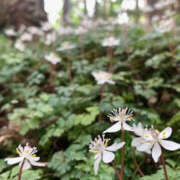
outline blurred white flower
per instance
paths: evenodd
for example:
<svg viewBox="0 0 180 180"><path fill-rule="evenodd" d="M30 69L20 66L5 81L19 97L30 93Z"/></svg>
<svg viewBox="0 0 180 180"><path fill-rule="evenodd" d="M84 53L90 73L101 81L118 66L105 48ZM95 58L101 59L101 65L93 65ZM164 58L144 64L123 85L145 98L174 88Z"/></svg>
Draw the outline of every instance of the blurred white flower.
<svg viewBox="0 0 180 180"><path fill-rule="evenodd" d="M161 147L162 147L167 150L172 151L174 151L180 149L180 144L177 143L172 141L167 140L163 140L170 137L172 133L172 129L171 127L167 127L161 132L152 128L144 133L143 136L143 140L144 138L145 142L140 143L138 149L136 150L142 151L146 151L150 149L152 149L152 157L155 162L158 162L160 155L161 157L162 151Z"/></svg>
<svg viewBox="0 0 180 180"><path fill-rule="evenodd" d="M41 27L44 32L51 31L53 28L52 24L51 24L48 22L42 22L41 25Z"/></svg>
<svg viewBox="0 0 180 180"><path fill-rule="evenodd" d="M14 45L15 48L21 51L24 51L25 49L25 45L21 40L17 40Z"/></svg>
<svg viewBox="0 0 180 180"><path fill-rule="evenodd" d="M118 46L120 44L120 40L114 38L114 37L110 37L105 39L102 41L102 46L107 47Z"/></svg>
<svg viewBox="0 0 180 180"><path fill-rule="evenodd" d="M92 72L93 77L94 77L97 82L97 84L103 84L107 83L111 84L115 84L115 83L112 79L112 75L113 74L102 71L98 71L100 72Z"/></svg>
<svg viewBox="0 0 180 180"><path fill-rule="evenodd" d="M60 26L57 30L58 35L67 35L74 34L75 30L71 27L69 26L66 27Z"/></svg>
<svg viewBox="0 0 180 180"><path fill-rule="evenodd" d="M24 42L27 41L32 41L33 37L33 35L29 33L26 32L22 34L19 39Z"/></svg>
<svg viewBox="0 0 180 180"><path fill-rule="evenodd" d="M61 61L60 57L59 57L55 54L54 53L50 53L50 54L45 56L45 59L50 62L50 63L55 64L59 63Z"/></svg>
<svg viewBox="0 0 180 180"><path fill-rule="evenodd" d="M129 131L133 131L132 127L127 124L126 122L128 121L132 121L133 119L133 111L129 110L131 109L125 108L116 108L118 109L114 109L108 117L110 118L110 121L115 122L117 122L109 128L102 133L111 133L116 132L122 129L123 128L125 130Z"/></svg>
<svg viewBox="0 0 180 180"><path fill-rule="evenodd" d="M142 151L147 153L150 154L151 154L151 145L149 145L149 148L143 150L142 148L141 150L141 145L147 142L146 141L144 138L146 134L147 134L149 130L148 129L143 127L141 123L140 123L137 125L133 124L133 128L132 126L133 129L132 129L135 134L135 135L140 136L133 139L131 145L133 146L131 147L136 147L137 150L142 152Z"/></svg>
<svg viewBox="0 0 180 180"><path fill-rule="evenodd" d="M57 34L54 32L50 32L52 33L48 33L45 37L44 43L49 46L50 45L57 39Z"/></svg>
<svg viewBox="0 0 180 180"><path fill-rule="evenodd" d="M77 46L76 45L71 43L67 41L63 42L61 45L61 47L57 48L57 51L64 51L68 50L73 49Z"/></svg>
<svg viewBox="0 0 180 180"><path fill-rule="evenodd" d="M80 34L84 34L88 32L88 31L85 27L79 26L81 27L77 27L79 28L75 30L75 34L79 35Z"/></svg>
<svg viewBox="0 0 180 180"><path fill-rule="evenodd" d="M161 1L160 1L155 4L155 7L157 10L162 9L167 6L169 6L177 2L174 0L169 0L163 1L165 0Z"/></svg>
<svg viewBox="0 0 180 180"><path fill-rule="evenodd" d="M30 26L32 27L28 27L28 29L27 29L29 33L34 34L32 35L43 36L44 35L43 31L39 30L41 29L34 26Z"/></svg>
<svg viewBox="0 0 180 180"><path fill-rule="evenodd" d="M23 170L31 168L31 165L36 166L38 166L42 167L46 166L47 163L37 162L38 160L39 162L40 157L36 157L35 153L37 152L37 148L35 147L30 147L28 143L27 143L25 147L23 148L20 144L17 149L17 154L18 152L19 157L13 158L6 158L5 161L9 164L11 165L19 163L19 166L21 166L24 161Z"/></svg>
<svg viewBox="0 0 180 180"><path fill-rule="evenodd" d="M7 29L5 30L5 34L8 36L13 36L11 37L17 36L17 32L12 28Z"/></svg>
<svg viewBox="0 0 180 180"><path fill-rule="evenodd" d="M159 24L155 24L153 25L155 30L160 32L163 33L168 32L172 30L174 26L174 20L172 19L164 19L160 21Z"/></svg>
<svg viewBox="0 0 180 180"><path fill-rule="evenodd" d="M94 169L95 174L97 174L99 166L99 164L101 160L102 159L104 163L109 163L113 161L115 157L114 153L112 153L118 150L124 146L125 142L117 143L112 144L111 146L107 146L109 141L109 139L105 139L103 134L102 138L99 136L92 141L91 142L89 146L90 152L94 153L95 154Z"/></svg>

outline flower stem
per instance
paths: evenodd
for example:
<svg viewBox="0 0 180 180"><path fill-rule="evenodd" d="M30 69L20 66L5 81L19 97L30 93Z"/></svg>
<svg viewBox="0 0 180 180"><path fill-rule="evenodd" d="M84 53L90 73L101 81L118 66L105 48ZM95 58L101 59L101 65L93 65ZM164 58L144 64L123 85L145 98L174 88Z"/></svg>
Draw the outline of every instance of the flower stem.
<svg viewBox="0 0 180 180"><path fill-rule="evenodd" d="M113 60L113 50L112 46L108 48L107 52L110 59L108 70L111 74L112 70Z"/></svg>
<svg viewBox="0 0 180 180"><path fill-rule="evenodd" d="M121 152L121 171L120 172L121 180L123 180L124 169L124 165L125 153L125 146L123 146ZM124 132L123 125L122 123L121 132L121 140L123 143L124 139Z"/></svg>
<svg viewBox="0 0 180 180"><path fill-rule="evenodd" d="M104 96L104 84L102 84L100 88L100 102L103 100ZM102 113L100 111L99 118L99 123L101 121L102 117Z"/></svg>
<svg viewBox="0 0 180 180"><path fill-rule="evenodd" d="M112 162L112 166L114 169L118 178L118 180L122 180L119 172L118 173L118 169L116 167L114 162Z"/></svg>
<svg viewBox="0 0 180 180"><path fill-rule="evenodd" d="M18 176L18 180L21 180L22 172L25 161L25 158L24 158L19 170Z"/></svg>
<svg viewBox="0 0 180 180"><path fill-rule="evenodd" d="M166 169L165 160L163 154L161 154L161 164L162 162L164 172L165 180L168 180L167 170Z"/></svg>
<svg viewBox="0 0 180 180"><path fill-rule="evenodd" d="M144 174L140 168L137 162L136 157L136 150L137 149L133 148L133 161L136 167L136 168L141 176L142 178L144 175Z"/></svg>

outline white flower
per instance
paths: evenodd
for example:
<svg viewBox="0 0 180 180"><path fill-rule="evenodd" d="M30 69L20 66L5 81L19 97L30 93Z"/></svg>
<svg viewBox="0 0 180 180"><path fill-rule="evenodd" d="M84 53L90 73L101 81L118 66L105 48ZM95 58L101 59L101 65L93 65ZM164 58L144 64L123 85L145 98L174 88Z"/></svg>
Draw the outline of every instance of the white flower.
<svg viewBox="0 0 180 180"><path fill-rule="evenodd" d="M145 141L140 145L139 146L138 150L141 151L145 151L151 149L152 149L152 157L155 162L158 162L160 155L161 157L162 151L161 147L162 147L167 150L172 151L174 151L180 149L180 144L177 143L172 141L167 140L163 140L170 137L172 133L172 128L168 127L161 132L152 128L144 133L143 137Z"/></svg>
<svg viewBox="0 0 180 180"><path fill-rule="evenodd" d="M42 31L38 28L33 26L29 26L31 27L28 27L28 32L34 35L41 36L45 35L44 34L43 31Z"/></svg>
<svg viewBox="0 0 180 180"><path fill-rule="evenodd" d="M44 43L49 46L50 45L57 39L57 34L54 32L50 32L52 33L48 33L45 38Z"/></svg>
<svg viewBox="0 0 180 180"><path fill-rule="evenodd" d="M7 29L5 30L5 34L8 36L17 36L17 33L14 29L10 28L12 29Z"/></svg>
<svg viewBox="0 0 180 180"><path fill-rule="evenodd" d="M115 84L115 83L112 79L112 74L110 73L105 72L101 71L97 72L92 72L93 77L96 79L98 85L99 84L103 84L107 83L111 84Z"/></svg>
<svg viewBox="0 0 180 180"><path fill-rule="evenodd" d="M46 32L52 30L53 28L53 26L48 22L42 22L41 25L42 30Z"/></svg>
<svg viewBox="0 0 180 180"><path fill-rule="evenodd" d="M46 166L47 163L36 162L39 161L40 157L36 157L35 153L37 152L37 148L35 147L30 147L28 143L27 143L25 147L23 148L20 144L17 149L17 153L19 154L19 157L13 158L6 158L5 160L7 163L11 165L19 163L19 166L21 166L24 161L23 170L31 168L31 165L35 166L39 166L42 167Z"/></svg>
<svg viewBox="0 0 180 180"><path fill-rule="evenodd" d="M114 153L112 152L116 151L124 146L125 142L117 143L112 144L111 146L107 146L109 141L109 139L105 139L103 134L102 138L99 136L92 141L89 146L90 152L94 153L95 154L94 169L95 174L97 174L98 170L99 164L101 160L102 159L104 163L109 163L113 161L115 157Z"/></svg>
<svg viewBox="0 0 180 180"><path fill-rule="evenodd" d="M45 59L53 64L56 64L60 62L61 60L56 54L52 53L50 53L50 54L45 56Z"/></svg>
<svg viewBox="0 0 180 180"><path fill-rule="evenodd" d="M26 32L24 33L20 36L20 40L23 41L32 41L33 37L32 34Z"/></svg>
<svg viewBox="0 0 180 180"><path fill-rule="evenodd" d="M77 46L74 44L69 43L71 42L66 41L62 43L60 48L57 49L57 51L63 51L73 49Z"/></svg>
<svg viewBox="0 0 180 180"><path fill-rule="evenodd" d="M154 29L159 32L162 33L168 32L172 30L174 26L174 20L172 19L164 19L160 21L159 24L154 24Z"/></svg>
<svg viewBox="0 0 180 180"><path fill-rule="evenodd" d="M143 128L142 124L140 123L136 126L137 125L133 124L133 129L132 129L135 134L135 135L140 136L135 138L134 138L131 144L134 148L135 146L137 150L140 151L147 152L145 153L151 154L151 145L149 145L149 148L145 149L141 149L141 145L145 143L146 143L146 139L144 139L145 135L147 134L149 130L147 128Z"/></svg>
<svg viewBox="0 0 180 180"><path fill-rule="evenodd" d="M120 41L120 40L114 38L114 37L110 37L105 39L102 41L102 46L108 47L117 46L119 45Z"/></svg>
<svg viewBox="0 0 180 180"><path fill-rule="evenodd" d="M24 51L25 49L25 45L21 40L17 40L14 45L15 48L21 51Z"/></svg>
<svg viewBox="0 0 180 180"><path fill-rule="evenodd" d="M112 122L116 122L116 123L106 130L105 129L104 133L109 133L116 132L122 129L123 127L123 129L128 131L132 131L132 127L127 124L126 121L130 121L133 120L133 111L129 110L131 109L125 108L116 108L118 109L114 109L110 115L108 116Z"/></svg>

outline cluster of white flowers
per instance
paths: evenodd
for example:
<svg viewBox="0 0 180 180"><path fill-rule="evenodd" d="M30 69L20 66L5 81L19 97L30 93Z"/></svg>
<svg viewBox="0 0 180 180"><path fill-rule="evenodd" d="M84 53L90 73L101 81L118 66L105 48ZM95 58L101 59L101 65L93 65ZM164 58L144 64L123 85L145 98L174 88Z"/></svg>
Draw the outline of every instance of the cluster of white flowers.
<svg viewBox="0 0 180 180"><path fill-rule="evenodd" d="M51 63L53 64L57 64L57 63L61 62L61 58L56 55L56 54L51 52L51 53L45 56L45 60L46 60Z"/></svg>
<svg viewBox="0 0 180 180"><path fill-rule="evenodd" d="M161 157L162 151L161 147L162 147L167 150L174 151L180 149L180 144L173 142L174 141L164 140L171 136L172 130L170 127L165 128L162 132L160 132L152 127L148 129L149 128L144 128L140 122L138 125L133 124L132 126L131 126L126 123L129 121L133 121L133 111L127 108L117 108L119 109L114 109L111 114L107 115L109 116L111 122L115 122L116 123L103 132L102 139L100 136L90 143L90 152L92 152L95 154L94 169L96 175L98 170L98 166L102 158L104 163L109 163L113 161L115 156L112 152L116 151L124 146L125 142L120 142L122 143L116 144L116 143L110 146L108 146L107 147L109 139L104 139L105 133L113 133L121 130L125 130L133 132L137 137L135 137L131 143L132 147L135 147L138 151L147 153L152 155L154 162L158 162L160 155Z"/></svg>
<svg viewBox="0 0 180 180"><path fill-rule="evenodd" d="M139 151L146 152L153 155L152 156L152 157L155 162L158 162L160 155L161 157L162 152L161 147L162 147L167 150L172 151L174 151L180 149L180 144L173 142L174 141L164 140L170 137L172 133L172 128L170 127L165 128L162 132L160 132L157 130L153 128L147 129L149 128L143 128L142 124L140 123L136 126L135 124L133 128L135 134L140 137L138 137L133 139L132 144L133 147L137 147L135 148Z"/></svg>
<svg viewBox="0 0 180 180"><path fill-rule="evenodd" d="M102 46L106 47L110 47L117 46L120 44L120 40L119 39L115 39L112 35L112 37L107 38L102 41Z"/></svg>
<svg viewBox="0 0 180 180"><path fill-rule="evenodd" d="M97 72L92 72L93 77L94 77L97 82L97 84L101 85L107 83L111 84L115 84L115 83L112 79L112 74L107 72L101 71Z"/></svg>
<svg viewBox="0 0 180 180"><path fill-rule="evenodd" d="M31 168L31 164L32 166L36 166L43 167L47 165L47 163L37 162L38 160L39 162L40 157L37 157L35 153L37 153L37 149L36 147L32 147L27 143L25 147L22 147L20 144L16 150L19 156L20 157L10 158L6 158L5 161L10 165L16 164L19 163L20 168L22 165L22 169L25 170ZM23 162L23 166L22 164Z"/></svg>
<svg viewBox="0 0 180 180"><path fill-rule="evenodd" d="M96 175L98 171L99 164L101 160L102 159L104 163L109 163L113 161L115 157L114 152L118 150L124 146L125 142L117 143L115 143L110 146L108 146L108 143L110 139L105 139L104 137L106 136L102 135L102 139L101 136L99 136L92 141L91 142L89 146L89 151L95 154L94 160L95 158L94 165L94 171Z"/></svg>

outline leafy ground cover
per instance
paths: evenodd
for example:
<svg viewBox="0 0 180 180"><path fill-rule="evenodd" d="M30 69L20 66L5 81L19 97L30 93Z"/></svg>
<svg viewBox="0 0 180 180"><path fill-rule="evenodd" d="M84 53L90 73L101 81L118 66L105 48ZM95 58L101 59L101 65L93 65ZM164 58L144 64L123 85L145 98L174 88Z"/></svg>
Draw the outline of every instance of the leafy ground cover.
<svg viewBox="0 0 180 180"><path fill-rule="evenodd" d="M153 126L161 130L168 126L173 127L173 134L172 139L178 142L180 131L180 83L180 39L172 33L146 32L141 27L129 27L125 33L119 26L115 26L111 33L120 41L119 45L111 49L113 53L110 58L109 48L102 46L102 40L110 35L108 30L101 27L80 35L73 34L69 35L58 36L51 45L45 45L43 39L36 37L30 42L26 44L25 50L21 51L17 50L14 46L14 38L7 38L2 32L0 36L0 130L0 147L1 151L0 156L0 179L5 180L7 179L12 180L17 179L18 168L7 165L4 161L4 158L15 155L15 148L21 143L29 142L34 145L38 146L40 156L42 161L48 162L48 167L39 169L34 168L23 173L22 179L26 180L30 179L37 180L41 179L46 180L54 180L58 179L65 180L75 179L88 180L113 180L117 178L113 166L101 163L98 175L94 176L93 165L93 156L89 151L88 146L92 138L93 138L109 127L110 122L106 115L115 107L130 107L135 113L135 117L136 123L140 122L146 125ZM132 161L132 151L131 146L132 136L126 132L126 152L124 180L135 180L164 179L163 172L159 163L154 164L150 156L142 153L137 153L137 159L142 169L147 176L140 178ZM168 168L169 180L175 180L180 179L180 160L179 151L165 153ZM105 84L103 98L101 95L101 88L96 82L91 73L98 70L109 71L110 60L112 60L112 66L113 80L116 84ZM59 59L57 64L53 64L44 57L52 52L55 53ZM115 162L117 169L120 169L120 163L121 159L120 152L117 152ZM67 41L75 46L69 48L65 48L61 45ZM120 134L116 133L112 136L115 141L119 140Z"/></svg>

